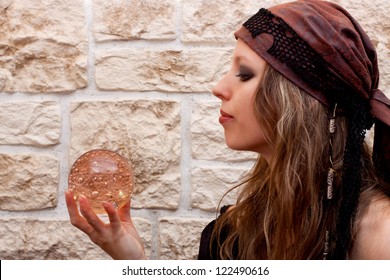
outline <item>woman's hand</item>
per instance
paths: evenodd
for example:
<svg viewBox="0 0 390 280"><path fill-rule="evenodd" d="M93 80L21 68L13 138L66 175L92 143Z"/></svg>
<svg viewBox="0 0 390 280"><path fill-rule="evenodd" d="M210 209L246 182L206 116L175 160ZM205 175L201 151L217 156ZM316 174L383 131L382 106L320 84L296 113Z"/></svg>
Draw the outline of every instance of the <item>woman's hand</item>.
<svg viewBox="0 0 390 280"><path fill-rule="evenodd" d="M146 259L143 243L136 230L132 221L130 213L130 200L121 208L116 210L112 204L107 202L103 203L103 206L108 215L110 223L106 224L94 213L89 204L88 199L84 196L79 196L80 213L74 199L73 199L73 191L67 191L65 194L68 211L71 223L73 225L88 235L90 239L107 253L114 259Z"/></svg>

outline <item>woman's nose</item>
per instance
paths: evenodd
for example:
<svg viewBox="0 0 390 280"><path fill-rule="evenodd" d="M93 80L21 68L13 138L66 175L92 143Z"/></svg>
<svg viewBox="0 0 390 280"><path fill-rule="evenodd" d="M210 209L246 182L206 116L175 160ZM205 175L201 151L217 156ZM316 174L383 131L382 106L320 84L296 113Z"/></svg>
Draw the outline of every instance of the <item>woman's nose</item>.
<svg viewBox="0 0 390 280"><path fill-rule="evenodd" d="M220 99L224 99L228 98L227 80L227 74L225 74L213 88L212 91L213 95Z"/></svg>

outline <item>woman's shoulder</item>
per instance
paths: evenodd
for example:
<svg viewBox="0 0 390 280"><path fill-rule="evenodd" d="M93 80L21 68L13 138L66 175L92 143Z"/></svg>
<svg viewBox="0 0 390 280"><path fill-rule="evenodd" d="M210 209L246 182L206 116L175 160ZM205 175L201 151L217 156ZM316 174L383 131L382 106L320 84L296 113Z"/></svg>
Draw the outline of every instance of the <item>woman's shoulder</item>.
<svg viewBox="0 0 390 280"><path fill-rule="evenodd" d="M360 222L354 241L350 255L350 259L381 259L390 260L390 197L378 197L373 199L369 206L367 211L360 221Z"/></svg>

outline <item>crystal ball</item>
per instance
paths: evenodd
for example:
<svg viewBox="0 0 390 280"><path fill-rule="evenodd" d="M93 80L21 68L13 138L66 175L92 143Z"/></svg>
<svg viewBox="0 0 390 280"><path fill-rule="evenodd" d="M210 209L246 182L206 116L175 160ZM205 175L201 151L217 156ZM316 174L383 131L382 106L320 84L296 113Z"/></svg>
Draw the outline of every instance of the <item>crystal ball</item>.
<svg viewBox="0 0 390 280"><path fill-rule="evenodd" d="M131 197L134 181L134 174L130 163L124 158L113 151L101 149L89 151L80 156L74 163L71 168L68 179L68 185L69 189L73 190L74 198L78 203L79 196L82 195L86 196L93 211L98 214L105 213L102 203L105 201L112 203L115 208L121 208Z"/></svg>

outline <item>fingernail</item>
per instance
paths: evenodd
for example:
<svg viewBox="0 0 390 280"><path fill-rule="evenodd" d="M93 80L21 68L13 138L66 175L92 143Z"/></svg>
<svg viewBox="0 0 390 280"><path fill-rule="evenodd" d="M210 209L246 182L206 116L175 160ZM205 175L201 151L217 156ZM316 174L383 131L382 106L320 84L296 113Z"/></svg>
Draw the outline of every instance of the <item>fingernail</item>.
<svg viewBox="0 0 390 280"><path fill-rule="evenodd" d="M104 208L110 207L111 203L106 201L103 201L102 204Z"/></svg>

